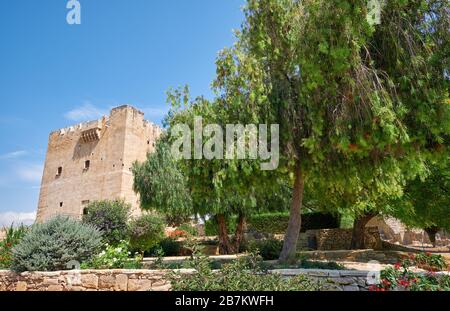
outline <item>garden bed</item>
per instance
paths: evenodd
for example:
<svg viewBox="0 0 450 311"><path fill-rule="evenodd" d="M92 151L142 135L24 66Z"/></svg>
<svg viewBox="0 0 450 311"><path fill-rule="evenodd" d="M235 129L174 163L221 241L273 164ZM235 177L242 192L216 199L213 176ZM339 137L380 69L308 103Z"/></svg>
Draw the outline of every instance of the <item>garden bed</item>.
<svg viewBox="0 0 450 311"><path fill-rule="evenodd" d="M71 271L43 272L25 272L20 274L8 271L0 271L0 291L18 291L169 291L171 286L167 276L171 271L169 270L73 270ZM302 275L310 277L315 280L318 287L324 285L326 290L345 290L349 291L364 290L368 288L366 282L368 271L349 271L290 269L279 269L277 270L272 270L268 273L279 274L286 278ZM183 275L194 274L194 270L185 269L177 271Z"/></svg>

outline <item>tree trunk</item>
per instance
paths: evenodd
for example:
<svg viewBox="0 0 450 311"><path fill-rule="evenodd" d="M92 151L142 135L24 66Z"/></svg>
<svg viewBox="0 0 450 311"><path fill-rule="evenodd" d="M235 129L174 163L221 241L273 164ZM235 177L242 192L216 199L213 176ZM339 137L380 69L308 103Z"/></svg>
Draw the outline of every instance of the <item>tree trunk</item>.
<svg viewBox="0 0 450 311"><path fill-rule="evenodd" d="M217 217L218 226L219 242L219 252L221 255L225 255L234 253L234 250L229 238L228 233L226 219L225 215L221 214L219 214L215 217Z"/></svg>
<svg viewBox="0 0 450 311"><path fill-rule="evenodd" d="M243 214L239 214L238 219L238 221L235 234L235 249L236 253L239 253L241 244L244 238L244 232L246 224L246 218Z"/></svg>
<svg viewBox="0 0 450 311"><path fill-rule="evenodd" d="M423 230L427 233L427 234L434 248L435 246L436 248L436 234L439 232L439 228L435 227L430 227Z"/></svg>
<svg viewBox="0 0 450 311"><path fill-rule="evenodd" d="M364 249L365 247L365 228L367 224L372 218L376 216L376 214L374 213L368 213L355 218L353 228L351 244L351 249Z"/></svg>
<svg viewBox="0 0 450 311"><path fill-rule="evenodd" d="M304 183L303 174L299 160L296 164L295 173L295 179L293 193L290 215L288 226L283 245L283 248L279 258L279 263L287 263L291 260L295 260L297 244L301 227L301 212L303 200L304 187Z"/></svg>

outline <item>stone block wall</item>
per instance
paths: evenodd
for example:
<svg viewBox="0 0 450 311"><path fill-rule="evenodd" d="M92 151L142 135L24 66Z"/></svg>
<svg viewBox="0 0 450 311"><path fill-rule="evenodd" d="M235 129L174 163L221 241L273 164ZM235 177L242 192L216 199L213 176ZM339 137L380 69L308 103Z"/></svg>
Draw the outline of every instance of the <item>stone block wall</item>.
<svg viewBox="0 0 450 311"><path fill-rule="evenodd" d="M171 287L169 281L166 279L167 271L157 270L82 270L80 271L38 272L27 272L19 274L8 271L0 271L0 291L169 291ZM270 273L278 273L285 277L291 277L302 274L307 276L317 282L317 289L337 291L364 291L368 289L367 278L369 271L308 270L302 269L293 269L291 270L274 270ZM193 273L193 270L179 270L185 274Z"/></svg>
<svg viewBox="0 0 450 311"><path fill-rule="evenodd" d="M44 272L26 272L19 274L8 271L0 271L0 291L168 291L170 288L170 283L164 278L167 272L152 270L82 270L80 271L74 270L72 271Z"/></svg>
<svg viewBox="0 0 450 311"><path fill-rule="evenodd" d="M352 229L321 229L319 230L310 230L304 233L301 233L299 238L298 247L301 250L313 249L314 250L349 250L351 245L352 233ZM374 227L368 227L365 231L366 246L370 249L382 249L382 244L378 228Z"/></svg>
<svg viewBox="0 0 450 311"><path fill-rule="evenodd" d="M367 291L370 285L368 281L371 279L368 277L374 273L367 271L339 270L329 270L307 269L284 269L282 270L274 270L270 273L278 273L286 277L292 277L300 275L304 275L312 279L317 285L317 290L326 291Z"/></svg>

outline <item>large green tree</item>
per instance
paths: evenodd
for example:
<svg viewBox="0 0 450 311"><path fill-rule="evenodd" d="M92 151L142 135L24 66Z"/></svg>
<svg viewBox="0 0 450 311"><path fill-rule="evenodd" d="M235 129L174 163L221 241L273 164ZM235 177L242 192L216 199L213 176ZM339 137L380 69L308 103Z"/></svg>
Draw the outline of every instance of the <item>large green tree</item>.
<svg viewBox="0 0 450 311"><path fill-rule="evenodd" d="M448 25L448 13L445 9L445 1L388 1L382 12L380 25L371 24L367 18L367 0L346 1L306 0L249 0L245 12L246 18L235 45L223 51L217 62L217 78L214 85L220 98L219 103L226 109L233 110L240 120L255 123L279 123L281 128L282 169L294 176L291 215L280 260L285 262L295 253L301 222L301 211L305 184L314 181L325 184L331 194L365 195L372 203L381 196L400 196L406 180L425 170L424 162L434 148L444 150L443 137L449 133L449 108L445 101L448 95Z"/></svg>
<svg viewBox="0 0 450 311"><path fill-rule="evenodd" d="M167 220L174 223L181 222L193 215L192 201L188 185L188 181L179 168L177 161L172 157L169 143L165 133L156 143L155 152L147 154L147 160L142 163L134 162L132 169L134 177L134 191L140 195L140 201L141 209L157 211L165 215Z"/></svg>
<svg viewBox="0 0 450 311"><path fill-rule="evenodd" d="M448 167L448 140L450 132L450 110L447 104L449 81L448 69L450 52L449 37L450 17L448 7L448 1L434 0L425 1L385 1L381 16L381 23L377 25L368 47L375 68L384 75L384 81L391 84L395 93L393 97L402 107L401 121L407 129L408 143L396 147L398 156L416 157L422 165L438 162L440 167ZM383 197L378 199L355 219L355 228L363 228L367 221L381 210L385 214L398 214L399 206L388 203L391 199ZM412 186L425 187L427 183L420 184L418 181L426 179L430 182L436 174L436 168L432 169L430 178L426 178L430 173L427 167L420 170L421 174L408 184L405 197L399 199L407 202L410 195ZM402 215L405 220L416 217L418 222L429 221L429 217L412 212L409 216L404 213ZM422 193L431 206L439 198ZM402 173L412 177L409 173L417 171L406 167ZM438 214L440 208L436 206L433 210ZM361 241L355 241L355 234L354 243L357 247Z"/></svg>
<svg viewBox="0 0 450 311"><path fill-rule="evenodd" d="M409 181L405 189L405 196L390 203L397 208L392 209L392 215L398 218L409 227L424 229L429 235L431 242L435 244L435 236L438 231L442 229L450 233L450 167L446 164L436 163L430 165L429 174L424 178L419 178Z"/></svg>
<svg viewBox="0 0 450 311"><path fill-rule="evenodd" d="M180 159L178 165L183 174L187 178L194 212L201 215L209 215L215 217L218 225L220 252L224 254L237 252L242 241L247 217L255 212L274 208L268 202L282 202L284 198L274 197L271 193L277 192L282 194L286 186L286 179L274 177L279 172L264 171L260 170L260 161L239 159L235 156L223 160L224 152L216 144L208 145L208 139L217 136L222 143L226 137L223 131L206 133L202 131L195 135L205 135L204 140L200 146L203 151L209 150L218 152L211 160L205 157L189 159ZM188 89L170 91L168 98L172 108L167 119L169 136L172 143L183 133L173 133L174 128L178 125L183 124L193 131L195 127L195 118L201 117L205 126L213 124L224 130L227 124L233 123L237 120L232 109L226 109L215 101L211 102L201 97L190 100ZM237 224L234 236L234 243L229 240L229 232L226 219L232 215L237 215ZM195 138L193 132L187 144L195 147Z"/></svg>

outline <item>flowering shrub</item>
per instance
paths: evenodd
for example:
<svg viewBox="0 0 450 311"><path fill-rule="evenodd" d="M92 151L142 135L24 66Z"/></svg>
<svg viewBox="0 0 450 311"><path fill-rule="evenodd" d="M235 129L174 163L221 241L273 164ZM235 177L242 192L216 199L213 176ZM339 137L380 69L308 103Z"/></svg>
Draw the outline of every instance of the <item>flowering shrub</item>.
<svg viewBox="0 0 450 311"><path fill-rule="evenodd" d="M158 244L164 237L164 224L163 219L155 215L149 214L144 214L136 219L132 220L129 225L130 241L131 248L142 253L142 254Z"/></svg>
<svg viewBox="0 0 450 311"><path fill-rule="evenodd" d="M4 231L6 231L6 236L4 240L0 241L0 268L5 268L7 269L11 267L12 261L12 250L20 241L24 237L28 230L28 228L22 225L16 228L12 226Z"/></svg>
<svg viewBox="0 0 450 311"><path fill-rule="evenodd" d="M130 247L128 241L120 241L118 245L114 246L107 244L105 245L105 249L91 260L82 264L81 267L83 269L137 269L142 267L142 257L137 253L134 254L134 257L131 257Z"/></svg>
<svg viewBox="0 0 450 311"><path fill-rule="evenodd" d="M120 241L128 238L128 229L127 224L130 213L131 206L123 201L97 201L89 204L86 208L87 213L83 216L82 221L97 228L102 234L103 241L108 244L117 245Z"/></svg>
<svg viewBox="0 0 450 311"><path fill-rule="evenodd" d="M178 229L175 230L169 233L169 237L173 239L179 238L183 238L188 236L188 235L185 231Z"/></svg>
<svg viewBox="0 0 450 311"><path fill-rule="evenodd" d="M435 271L439 271L445 269L447 266L442 256L427 253L425 254L420 254L416 256L412 255L407 259L400 263L395 264L393 267L389 267L381 271L381 280L380 284L371 286L370 291L387 291L396 290L419 291L450 291L450 276L448 275L435 273ZM417 273L410 270L415 266L426 269L428 273Z"/></svg>
<svg viewBox="0 0 450 311"><path fill-rule="evenodd" d="M198 236L198 232L197 228L188 223L183 223L185 224L181 224L177 229L177 230L182 231L184 235L197 236Z"/></svg>
<svg viewBox="0 0 450 311"><path fill-rule="evenodd" d="M446 269L447 265L443 256L439 255L434 255L430 253L418 253L413 259L417 266L417 267L430 271L441 271Z"/></svg>

